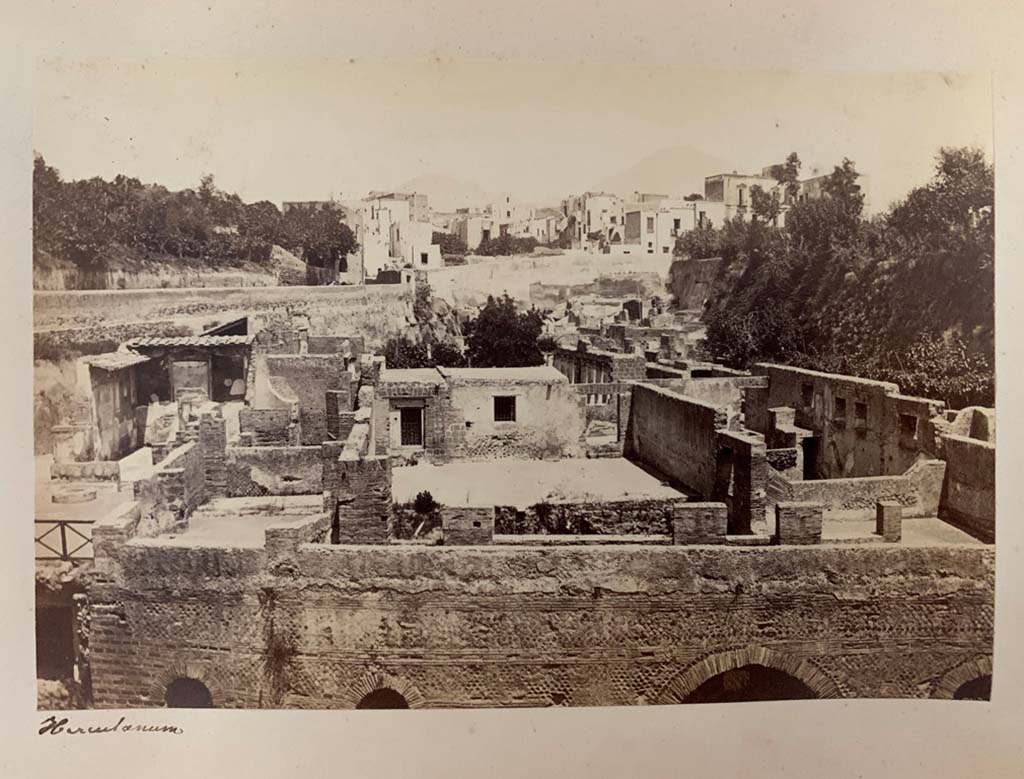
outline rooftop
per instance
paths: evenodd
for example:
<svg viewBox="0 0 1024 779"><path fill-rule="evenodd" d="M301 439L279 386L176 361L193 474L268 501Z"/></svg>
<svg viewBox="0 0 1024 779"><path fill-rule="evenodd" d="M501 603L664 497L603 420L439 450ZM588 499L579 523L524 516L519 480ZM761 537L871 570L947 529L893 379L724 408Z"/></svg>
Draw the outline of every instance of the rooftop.
<svg viewBox="0 0 1024 779"><path fill-rule="evenodd" d="M84 362L94 368L109 371L117 371L142 363L148 362L150 358L132 351L120 351L95 355L84 358Z"/></svg>
<svg viewBox="0 0 1024 779"><path fill-rule="evenodd" d="M531 367L471 368L454 368L438 367L438 371L444 378L457 382L490 382L495 381L525 383L568 383L566 376L553 367L544 365Z"/></svg>
<svg viewBox="0 0 1024 779"><path fill-rule="evenodd" d="M253 342L255 335L197 335L193 336L163 337L149 337L132 339L124 345L129 348L150 347L167 347L182 346L205 347L233 345L247 345Z"/></svg>
<svg viewBox="0 0 1024 779"><path fill-rule="evenodd" d="M631 500L681 498L686 496L627 459L568 459L556 461L528 460L502 460L475 462L455 462L442 465L421 464L393 468L392 499L399 503L412 501L419 492L427 489L440 504L451 506L514 506L522 508L542 502L603 502Z"/></svg>
<svg viewBox="0 0 1024 779"><path fill-rule="evenodd" d="M436 384L444 384L444 379L437 369L433 368L424 368L396 369L386 368L382 375L382 381L386 383L414 383L421 384L425 383Z"/></svg>

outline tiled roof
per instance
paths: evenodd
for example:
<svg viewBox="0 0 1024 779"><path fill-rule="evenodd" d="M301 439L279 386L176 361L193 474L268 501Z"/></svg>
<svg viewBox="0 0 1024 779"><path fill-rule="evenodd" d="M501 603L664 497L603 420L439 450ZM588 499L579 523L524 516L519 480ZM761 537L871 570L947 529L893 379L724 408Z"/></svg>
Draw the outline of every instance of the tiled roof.
<svg viewBox="0 0 1024 779"><path fill-rule="evenodd" d="M92 367L108 371L116 371L142 363L148 362L150 358L131 351L123 351L119 352L113 352L96 355L85 358L85 362Z"/></svg>
<svg viewBox="0 0 1024 779"><path fill-rule="evenodd" d="M130 340L125 344L128 348L151 347L187 346L204 347L234 345L246 345L253 342L255 335L204 335L169 337L149 337Z"/></svg>

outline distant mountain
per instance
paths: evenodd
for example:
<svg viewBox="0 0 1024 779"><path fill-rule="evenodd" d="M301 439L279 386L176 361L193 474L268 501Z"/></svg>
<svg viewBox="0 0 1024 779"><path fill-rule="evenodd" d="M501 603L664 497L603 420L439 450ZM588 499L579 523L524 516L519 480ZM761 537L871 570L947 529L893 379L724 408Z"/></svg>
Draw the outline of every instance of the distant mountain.
<svg viewBox="0 0 1024 779"><path fill-rule="evenodd" d="M703 193L704 177L731 171L736 164L689 147L680 146L660 150L649 155L619 173L607 177L595 183L592 189L627 196L635 191L683 197L691 193Z"/></svg>
<svg viewBox="0 0 1024 779"><path fill-rule="evenodd" d="M484 191L476 182L439 174L428 174L415 177L401 184L397 189L398 191L423 193L427 195L430 207L437 211L453 211L458 208L469 207L485 207L494 198L494 194Z"/></svg>

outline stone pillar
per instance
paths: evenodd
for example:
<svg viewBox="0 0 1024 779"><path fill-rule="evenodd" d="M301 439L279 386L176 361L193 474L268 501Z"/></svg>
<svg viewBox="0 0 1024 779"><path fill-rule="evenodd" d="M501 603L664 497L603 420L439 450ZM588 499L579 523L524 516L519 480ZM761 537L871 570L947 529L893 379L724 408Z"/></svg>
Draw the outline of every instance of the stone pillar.
<svg viewBox="0 0 1024 779"><path fill-rule="evenodd" d="M200 419L199 432L199 442L205 473L204 486L207 497L221 497L226 495L226 442L225 419L205 413Z"/></svg>
<svg viewBox="0 0 1024 779"><path fill-rule="evenodd" d="M354 460L343 456L338 460L334 491L338 514L338 538L340 543L353 544L378 544L386 542L388 521L391 509L391 465L388 457L368 457Z"/></svg>
<svg viewBox="0 0 1024 779"><path fill-rule="evenodd" d="M820 544L822 531L823 508L821 504L808 502L781 502L776 505L775 543L782 545L803 545Z"/></svg>
<svg viewBox="0 0 1024 779"><path fill-rule="evenodd" d="M676 505L673 509L673 543L677 545L696 544L725 544L728 518L726 504L711 502L695 502Z"/></svg>
<svg viewBox="0 0 1024 779"><path fill-rule="evenodd" d="M328 437L333 440L343 440L347 435L347 431L343 434L341 428L340 415L348 411L348 392L340 390L326 390L325 395L326 425Z"/></svg>
<svg viewBox="0 0 1024 779"><path fill-rule="evenodd" d="M896 501L886 500L881 500L876 503L876 534L881 535L886 542L900 542L902 534L902 505Z"/></svg>

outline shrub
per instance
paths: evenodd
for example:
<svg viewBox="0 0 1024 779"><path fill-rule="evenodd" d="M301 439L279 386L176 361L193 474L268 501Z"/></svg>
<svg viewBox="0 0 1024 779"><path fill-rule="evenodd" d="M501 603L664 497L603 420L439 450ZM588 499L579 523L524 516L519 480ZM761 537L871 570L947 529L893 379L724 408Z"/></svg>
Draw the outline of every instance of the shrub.
<svg viewBox="0 0 1024 779"><path fill-rule="evenodd" d="M422 491L416 495L413 505L413 507L417 514L426 515L432 514L440 508L440 504L437 502L429 491Z"/></svg>

